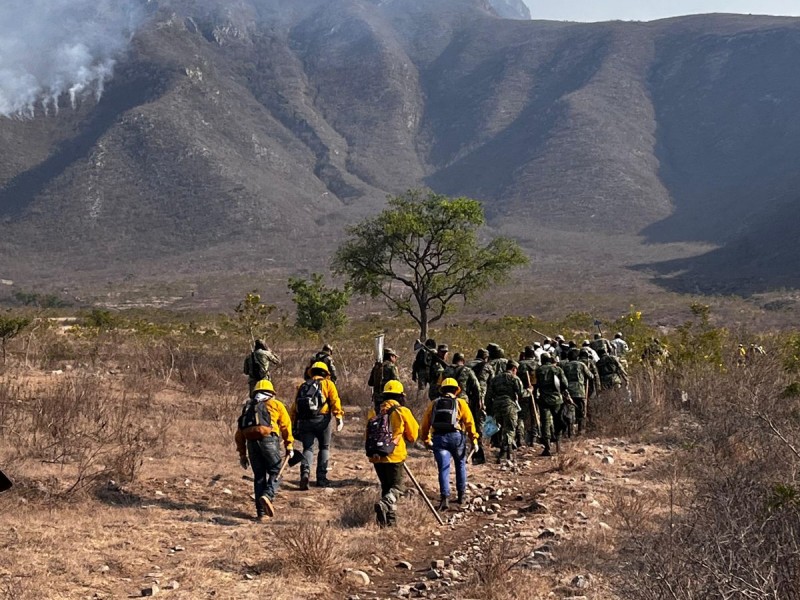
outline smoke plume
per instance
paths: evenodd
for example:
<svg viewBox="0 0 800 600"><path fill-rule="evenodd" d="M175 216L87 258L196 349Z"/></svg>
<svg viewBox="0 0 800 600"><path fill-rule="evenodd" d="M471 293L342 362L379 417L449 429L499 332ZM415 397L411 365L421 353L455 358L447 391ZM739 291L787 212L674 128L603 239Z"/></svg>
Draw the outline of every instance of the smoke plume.
<svg viewBox="0 0 800 600"><path fill-rule="evenodd" d="M111 77L116 60L125 49L141 16L138 0L0 0L0 115L7 117L33 117L38 110L46 114L58 112L59 104L69 103L73 108L80 99L92 94L98 100L102 94L105 82Z"/></svg>

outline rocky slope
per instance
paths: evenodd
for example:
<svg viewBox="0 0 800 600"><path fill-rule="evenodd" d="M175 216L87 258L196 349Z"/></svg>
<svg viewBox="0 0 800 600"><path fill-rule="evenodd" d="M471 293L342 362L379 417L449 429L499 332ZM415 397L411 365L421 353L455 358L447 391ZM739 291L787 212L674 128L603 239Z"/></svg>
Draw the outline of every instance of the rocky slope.
<svg viewBox="0 0 800 600"><path fill-rule="evenodd" d="M528 242L534 227L583 234L643 235L648 242L696 241L723 246L708 257L658 266L663 273L685 273L677 285L730 290L798 285L798 254L793 251L797 177L790 158L796 154L800 124L797 50L800 45L800 20L716 15L647 23L570 24L497 18L518 3L474 0L347 1L236 0L232 2L160 0L148 3L150 13L100 101L29 120L0 119L0 254L7 279L60 282L93 274L147 276L166 271L251 271L265 267L322 269L344 226L381 208L385 196L418 185L483 199L493 226Z"/></svg>

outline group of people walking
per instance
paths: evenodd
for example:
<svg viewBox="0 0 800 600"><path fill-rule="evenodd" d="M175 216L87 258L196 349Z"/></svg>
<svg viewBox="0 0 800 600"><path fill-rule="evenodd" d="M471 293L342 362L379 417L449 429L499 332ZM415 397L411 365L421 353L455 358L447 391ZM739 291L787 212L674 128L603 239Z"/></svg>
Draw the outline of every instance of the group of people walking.
<svg viewBox="0 0 800 600"><path fill-rule="evenodd" d="M365 451L381 484L381 498L375 505L376 520L382 527L396 524L396 508L401 491L409 445L420 441L434 454L439 476L439 512L464 502L467 486L467 463L486 463L486 445L497 447L497 461L514 461L516 450L541 443L543 456L550 456L561 435L581 434L584 430L590 399L603 390L627 386L628 378L623 360L628 348L620 333L611 342L600 335L580 346L559 336L526 346L517 360L510 359L496 342L478 350L472 361L457 351L449 362L449 347L430 339L419 346L412 368L412 380L417 383L417 396L426 392L429 400L419 423L407 405L406 393L400 378L397 353L388 347L372 369L367 382L372 388L372 405L365 428ZM283 467L300 464L300 490L308 490L315 445L318 449L315 484L323 488L332 485L327 476L332 429L343 430L344 414L335 381L336 372L329 344L312 357L289 410L276 396L269 375L270 366L281 362L259 339L243 365L251 388L237 427L236 442L242 468L253 468L257 519L274 516L273 502ZM451 494L451 469L455 469L455 497ZM292 450L296 434L303 451Z"/></svg>

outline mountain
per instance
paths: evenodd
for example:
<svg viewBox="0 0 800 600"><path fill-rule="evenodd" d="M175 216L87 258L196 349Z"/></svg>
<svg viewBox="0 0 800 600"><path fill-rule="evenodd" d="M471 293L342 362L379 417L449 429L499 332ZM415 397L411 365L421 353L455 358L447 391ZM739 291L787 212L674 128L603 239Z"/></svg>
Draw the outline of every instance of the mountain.
<svg viewBox="0 0 800 600"><path fill-rule="evenodd" d="M530 10L523 0L491 0L491 6L497 15L503 18L530 20L531 16Z"/></svg>
<svg viewBox="0 0 800 600"><path fill-rule="evenodd" d="M798 177L792 161L800 148L800 19L709 14L648 23L581 24L500 18L504 7L521 9L514 1L454 0L150 0L146 23L138 30L100 100L85 100L73 110L63 100L59 115L0 120L0 278L60 284L71 280L270 270L323 269L345 226L382 208L385 196L419 185L483 200L493 229L516 236L539 258L538 232L559 232L586 245L574 250L585 265L632 266L646 254L649 262L638 267L674 289L736 292L800 285L796 250ZM711 249L703 255L678 257L661 250L685 242ZM614 240L626 240L631 252L604 256Z"/></svg>

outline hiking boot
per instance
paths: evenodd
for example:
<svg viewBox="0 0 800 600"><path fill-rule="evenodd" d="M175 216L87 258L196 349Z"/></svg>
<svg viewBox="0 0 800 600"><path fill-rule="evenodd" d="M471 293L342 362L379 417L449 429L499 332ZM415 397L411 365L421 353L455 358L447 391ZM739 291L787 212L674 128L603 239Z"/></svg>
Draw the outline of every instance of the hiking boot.
<svg viewBox="0 0 800 600"><path fill-rule="evenodd" d="M389 524L388 519L388 512L386 508L382 502L375 502L374 508L376 515L376 519L377 523L380 527L384 527Z"/></svg>
<svg viewBox="0 0 800 600"><path fill-rule="evenodd" d="M259 503L264 512L267 517L271 518L275 516L274 508L270 499L268 496L261 496L259 499Z"/></svg>
<svg viewBox="0 0 800 600"><path fill-rule="evenodd" d="M483 448L481 448L477 451L476 451L472 458L472 465L478 465L485 464L486 460L485 455Z"/></svg>
<svg viewBox="0 0 800 600"><path fill-rule="evenodd" d="M465 500L465 494L463 491L458 493L457 498L455 502L460 505L463 505Z"/></svg>
<svg viewBox="0 0 800 600"><path fill-rule="evenodd" d="M306 473L301 476L299 487L300 491L307 491L309 488L309 477Z"/></svg>
<svg viewBox="0 0 800 600"><path fill-rule="evenodd" d="M443 512L448 510L449 506L449 501L447 497L442 497L439 504L437 509L439 512Z"/></svg>
<svg viewBox="0 0 800 600"><path fill-rule="evenodd" d="M315 483L316 487L325 488L332 488L333 484L329 479L325 478L317 479Z"/></svg>

